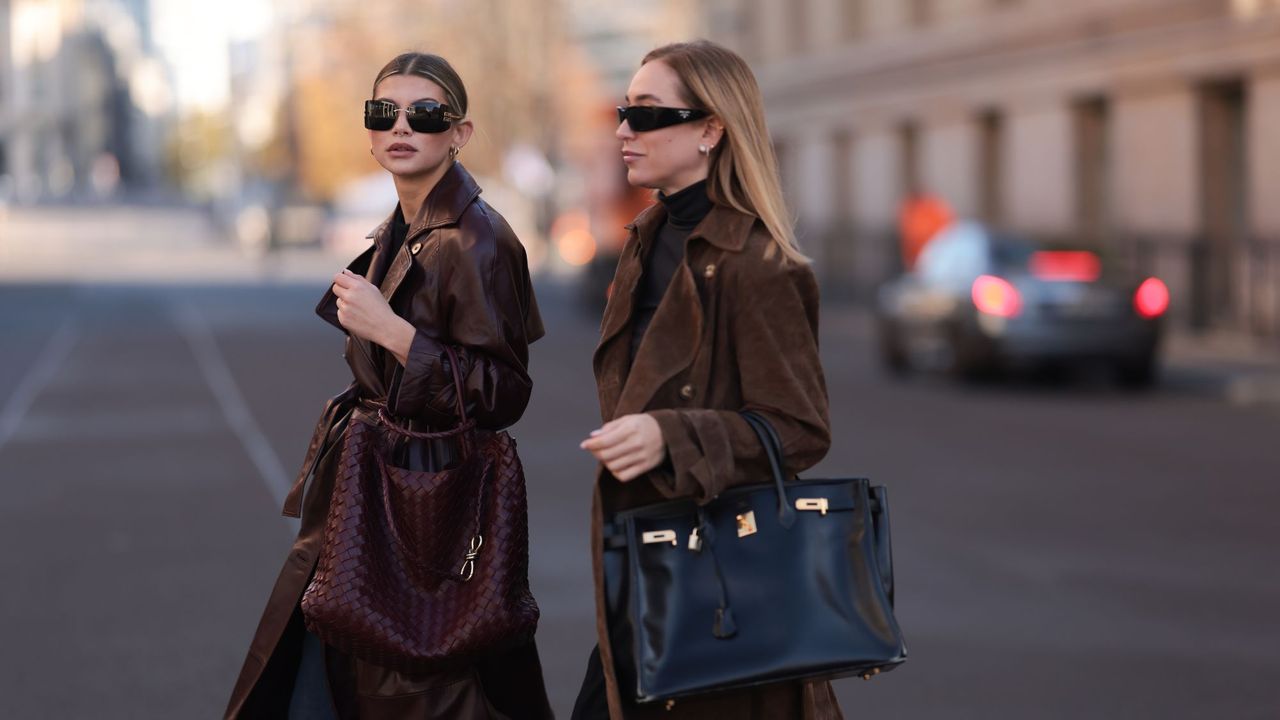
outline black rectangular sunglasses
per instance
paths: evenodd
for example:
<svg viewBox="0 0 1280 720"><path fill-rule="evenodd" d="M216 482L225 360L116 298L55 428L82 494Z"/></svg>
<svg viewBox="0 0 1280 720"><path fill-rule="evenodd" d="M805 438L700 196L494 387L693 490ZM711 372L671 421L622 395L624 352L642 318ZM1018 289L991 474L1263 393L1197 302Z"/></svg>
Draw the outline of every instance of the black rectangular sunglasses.
<svg viewBox="0 0 1280 720"><path fill-rule="evenodd" d="M633 132L646 132L692 121L709 116L707 111L695 109L660 107L656 106L617 106L619 124L626 121Z"/></svg>
<svg viewBox="0 0 1280 720"><path fill-rule="evenodd" d="M398 112L404 111L409 126L413 131L423 133L440 133L449 129L454 121L463 120L462 116L455 114L449 106L433 101L416 102L402 109L392 102L384 100L367 100L364 109L364 124L367 129L378 131L390 130L395 124Z"/></svg>

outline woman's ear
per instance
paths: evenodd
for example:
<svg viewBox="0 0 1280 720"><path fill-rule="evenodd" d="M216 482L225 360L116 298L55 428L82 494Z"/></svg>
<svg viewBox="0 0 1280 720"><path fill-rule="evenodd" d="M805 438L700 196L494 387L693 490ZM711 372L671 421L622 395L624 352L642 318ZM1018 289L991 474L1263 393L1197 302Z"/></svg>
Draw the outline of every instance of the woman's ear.
<svg viewBox="0 0 1280 720"><path fill-rule="evenodd" d="M461 149L468 143L474 132L474 124L469 120L465 120L455 123L453 131L454 133L454 146Z"/></svg>
<svg viewBox="0 0 1280 720"><path fill-rule="evenodd" d="M702 138L703 142L709 147L714 147L720 143L724 135L724 128L723 124L718 117L712 116L707 121Z"/></svg>

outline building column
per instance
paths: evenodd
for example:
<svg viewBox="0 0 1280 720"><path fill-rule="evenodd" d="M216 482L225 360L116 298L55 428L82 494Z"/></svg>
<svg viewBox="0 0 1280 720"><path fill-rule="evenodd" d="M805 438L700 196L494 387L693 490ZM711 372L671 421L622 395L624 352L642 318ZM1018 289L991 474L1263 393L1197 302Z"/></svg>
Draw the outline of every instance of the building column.
<svg viewBox="0 0 1280 720"><path fill-rule="evenodd" d="M1075 200L1072 120L1069 107L1062 98L1038 98L1010 106L1006 117L1008 152L1002 156L1004 182L1001 206L1008 224L1012 229L1038 238L1067 238L1075 228Z"/></svg>
<svg viewBox="0 0 1280 720"><path fill-rule="evenodd" d="M1191 314L1194 294L1193 243L1199 228L1198 135L1197 107L1194 89L1177 83L1122 88L1112 103L1111 138L1114 198L1111 206L1115 230L1131 248L1130 254L1139 270L1159 276L1171 289L1174 314L1187 319Z"/></svg>
<svg viewBox="0 0 1280 720"><path fill-rule="evenodd" d="M1247 81L1246 143L1249 150L1246 182L1249 190L1248 206L1252 231L1252 255L1247 265L1250 279L1252 308L1251 329L1256 333L1280 339L1280 203L1276 202L1280 195L1280 133L1275 132L1280 125L1280 65L1257 70Z"/></svg>
<svg viewBox="0 0 1280 720"><path fill-rule="evenodd" d="M860 296L869 297L870 291L895 273L902 266L897 239L897 218L903 187L900 135L895 125L859 127L852 164L853 176L852 184L853 206L851 215L854 244L855 265L853 270L855 285Z"/></svg>

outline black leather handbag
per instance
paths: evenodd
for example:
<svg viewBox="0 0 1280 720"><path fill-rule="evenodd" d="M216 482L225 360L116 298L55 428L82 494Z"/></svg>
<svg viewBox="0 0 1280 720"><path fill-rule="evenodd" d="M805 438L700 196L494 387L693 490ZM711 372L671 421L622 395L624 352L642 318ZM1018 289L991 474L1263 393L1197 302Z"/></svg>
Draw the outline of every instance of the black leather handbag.
<svg viewBox="0 0 1280 720"><path fill-rule="evenodd" d="M615 667L621 687L640 704L769 683L860 675L866 679L906 661L905 643L893 613L893 576L886 491L863 478L784 481L778 436L764 417L742 412L768 452L773 482L736 487L700 507L691 500L675 500L619 512L606 527L604 563L608 619Z"/></svg>

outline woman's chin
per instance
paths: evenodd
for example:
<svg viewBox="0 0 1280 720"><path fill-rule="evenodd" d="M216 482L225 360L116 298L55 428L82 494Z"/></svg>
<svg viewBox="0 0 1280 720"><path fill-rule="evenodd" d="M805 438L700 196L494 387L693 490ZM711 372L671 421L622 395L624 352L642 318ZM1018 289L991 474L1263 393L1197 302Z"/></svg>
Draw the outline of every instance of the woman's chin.
<svg viewBox="0 0 1280 720"><path fill-rule="evenodd" d="M654 189L658 188L659 186L654 179L645 173L634 168L628 168L627 177L628 183L633 186Z"/></svg>
<svg viewBox="0 0 1280 720"><path fill-rule="evenodd" d="M405 178L413 178L428 175L439 168L448 158L443 158L436 162L429 162L419 157L411 158L389 158L383 164L384 168L395 176Z"/></svg>

